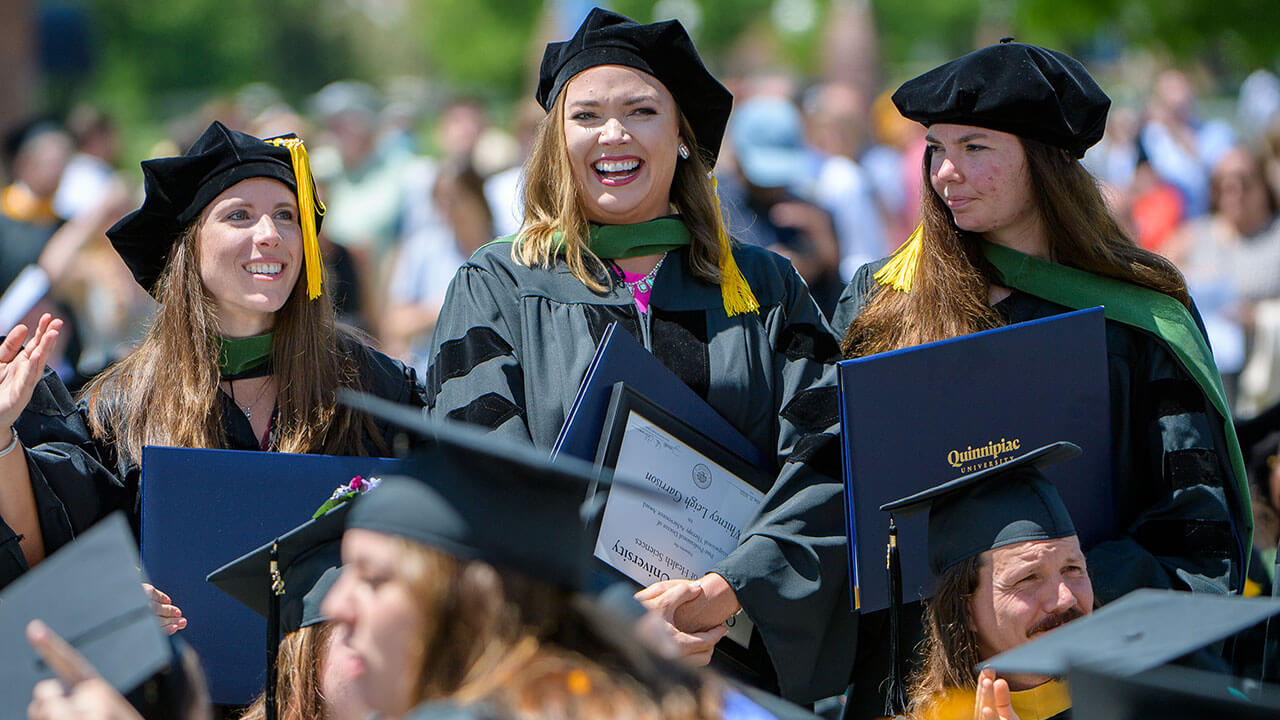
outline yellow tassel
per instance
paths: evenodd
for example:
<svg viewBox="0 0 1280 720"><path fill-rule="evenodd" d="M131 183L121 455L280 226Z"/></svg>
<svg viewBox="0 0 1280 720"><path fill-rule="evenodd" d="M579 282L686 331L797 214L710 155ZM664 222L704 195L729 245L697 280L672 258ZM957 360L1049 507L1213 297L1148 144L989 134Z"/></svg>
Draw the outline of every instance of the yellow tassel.
<svg viewBox="0 0 1280 720"><path fill-rule="evenodd" d="M731 317L735 315L759 311L759 303L737 265L732 253L731 243L724 221L718 191L718 181L712 174L712 180L719 245L719 266L721 278L722 301L727 315Z"/></svg>
<svg viewBox="0 0 1280 720"><path fill-rule="evenodd" d="M315 218L317 214L324 215L326 208L319 198L315 188L309 162L309 156L301 138L280 137L266 140L270 144L284 147L289 150L296 179L298 203L302 233L308 298L313 299L319 297L322 291L324 270L319 248Z"/></svg>
<svg viewBox="0 0 1280 720"><path fill-rule="evenodd" d="M880 285L889 286L900 292L910 292L912 286L914 275L917 269L923 242L923 226L919 225L907 241L900 246L885 266L875 273L874 277Z"/></svg>

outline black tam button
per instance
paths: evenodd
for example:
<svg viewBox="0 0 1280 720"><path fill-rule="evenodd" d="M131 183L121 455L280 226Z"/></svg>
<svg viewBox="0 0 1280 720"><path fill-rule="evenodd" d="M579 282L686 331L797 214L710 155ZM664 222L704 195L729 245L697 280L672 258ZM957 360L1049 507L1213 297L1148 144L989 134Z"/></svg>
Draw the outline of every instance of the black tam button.
<svg viewBox="0 0 1280 720"><path fill-rule="evenodd" d="M536 98L544 110L550 111L565 84L576 75L590 68L603 65L618 65L637 69L658 79L671 93L693 130L695 143L710 164L714 165L724 134L732 104L732 94L707 70L684 27L676 20L639 24L624 16L595 7L569 41L547 44L542 61Z"/></svg>
<svg viewBox="0 0 1280 720"><path fill-rule="evenodd" d="M1060 52L1022 43L1003 41L946 63L903 84L891 98L903 116L927 126L942 123L969 125L1003 131L1065 149L1078 159L1103 136L1110 100L1079 61Z"/></svg>

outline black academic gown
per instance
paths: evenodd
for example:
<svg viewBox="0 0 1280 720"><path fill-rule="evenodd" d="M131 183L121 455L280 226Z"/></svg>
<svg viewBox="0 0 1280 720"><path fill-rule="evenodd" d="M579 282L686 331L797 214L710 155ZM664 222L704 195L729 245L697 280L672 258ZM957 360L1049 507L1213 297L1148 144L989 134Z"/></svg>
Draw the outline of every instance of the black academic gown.
<svg viewBox="0 0 1280 720"><path fill-rule="evenodd" d="M1240 588L1241 581L1231 504L1235 502L1230 461L1222 428L1206 398L1161 339L1142 330L1109 319L1105 322L1110 390L1116 517L1122 536L1085 550L1096 599L1105 604L1135 589L1147 587L1223 593ZM842 295L833 321L841 334L863 309L870 293L878 286L873 276L886 263L887 258L861 267ZM1017 323L1064 313L1070 309L1014 289L1009 297L993 306L1007 324ZM858 674L865 690L888 671L873 647L859 648ZM883 633L884 616L863 617L863 631L868 638ZM1197 654L1196 664L1215 669L1222 668L1211 651ZM921 632L913 623L907 623L908 632ZM914 646L918 633L905 646Z"/></svg>
<svg viewBox="0 0 1280 720"><path fill-rule="evenodd" d="M1090 575L1098 602L1106 603L1143 586L1225 594L1240 589L1242 568L1234 560L1239 553L1231 508L1236 501L1230 462L1221 423L1215 419L1211 405L1162 340L1149 333L1116 321L1105 321L1110 389L1116 517L1123 536L1087 550ZM1070 309L1014 289L1009 297L993 306L1006 323L1012 324L1064 313ZM836 318L842 332L861 309L868 293L877 285L872 275L884 264L884 260L861 267L843 294Z"/></svg>
<svg viewBox="0 0 1280 720"><path fill-rule="evenodd" d="M128 514L136 536L140 533L140 466L117 453L113 445L90 433L85 404L75 402L55 374L47 369L16 426L26 458L46 553L51 554L114 510L121 509ZM359 343L347 342L347 354L356 360L362 387L366 392L400 403L421 407L426 403L414 369ZM222 424L227 437L226 450L261 450L248 420L228 397L222 404ZM0 587L4 587L28 568L13 530L0 519ZM374 421L383 446L391 448L399 431L386 423ZM366 436L363 451L370 455L382 454L373 439Z"/></svg>
<svg viewBox="0 0 1280 720"><path fill-rule="evenodd" d="M552 269L524 267L512 259L510 243L497 242L480 249L457 273L447 294L433 338L427 388L432 414L482 425L498 434L549 449L553 445L604 330L615 320L776 463L776 480L767 493L762 513L735 550L713 570L728 580L761 635L781 694L791 701L808 702L843 691L852 659L855 616L849 610L846 543L839 461L837 395L834 365L838 350L831 330L788 261L757 247L736 247L735 259L760 304L760 312L729 317L724 310L719 287L695 279L687 268L687 249L671 251L656 275L649 313L640 315L630 294L619 281L609 292L592 293L561 263Z"/></svg>

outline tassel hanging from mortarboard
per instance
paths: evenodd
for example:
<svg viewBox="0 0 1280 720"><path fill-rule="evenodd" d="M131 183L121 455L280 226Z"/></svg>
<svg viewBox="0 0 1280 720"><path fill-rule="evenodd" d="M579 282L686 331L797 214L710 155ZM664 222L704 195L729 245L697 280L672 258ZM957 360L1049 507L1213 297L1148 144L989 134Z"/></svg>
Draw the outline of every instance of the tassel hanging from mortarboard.
<svg viewBox="0 0 1280 720"><path fill-rule="evenodd" d="M318 231L316 225L316 215L323 215L327 209L318 197L309 163L309 157L302 139L294 137L278 137L264 141L288 149L296 179L297 193L302 234L308 298L315 299L321 295L324 269L318 243Z"/></svg>
<svg viewBox="0 0 1280 720"><path fill-rule="evenodd" d="M897 531L893 516L890 515L886 563L890 596L889 617L889 640L891 664L885 703L885 714L889 717L897 717L905 714L907 705L906 694L903 650L901 645L902 578L897 540Z"/></svg>
<svg viewBox="0 0 1280 720"><path fill-rule="evenodd" d="M278 559L278 541L272 543L269 558L269 573L271 581L266 636L267 650L264 701L266 720L277 720L278 715L276 698L277 660L279 645L280 600L285 590L284 581L279 572Z"/></svg>
<svg viewBox="0 0 1280 720"><path fill-rule="evenodd" d="M726 228L718 192L718 182L713 173L711 177L715 202L716 225L719 244L719 255L720 283L724 308L727 315L731 317L735 315L759 311L759 303L737 265L732 253L730 238Z"/></svg>
<svg viewBox="0 0 1280 720"><path fill-rule="evenodd" d="M919 225L906 242L897 249L891 258L874 276L875 280L882 286L888 286L900 292L910 292L915 274L917 270L923 242L923 226Z"/></svg>

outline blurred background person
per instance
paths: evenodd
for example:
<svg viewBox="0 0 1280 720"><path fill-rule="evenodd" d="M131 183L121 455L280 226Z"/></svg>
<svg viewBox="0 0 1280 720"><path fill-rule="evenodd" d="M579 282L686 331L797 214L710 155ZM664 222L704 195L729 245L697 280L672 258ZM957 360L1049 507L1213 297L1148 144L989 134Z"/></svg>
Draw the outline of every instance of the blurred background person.
<svg viewBox="0 0 1280 720"><path fill-rule="evenodd" d="M464 157L458 156L446 162L436 176L429 202L442 222L429 224L407 239L401 248L388 289L388 300L380 329L385 351L426 373L429 363L429 341L450 283L455 273L476 250L494 237L493 217L485 195L485 182Z"/></svg>
<svg viewBox="0 0 1280 720"><path fill-rule="evenodd" d="M719 188L731 233L742 242L766 248L788 258L807 284L811 294L828 318L843 287L839 274L840 246L832 214L812 200L797 194L797 188L811 189L821 185L823 159L805 145L800 111L788 100L777 96L759 95L739 105L730 118L728 135L736 170Z"/></svg>

